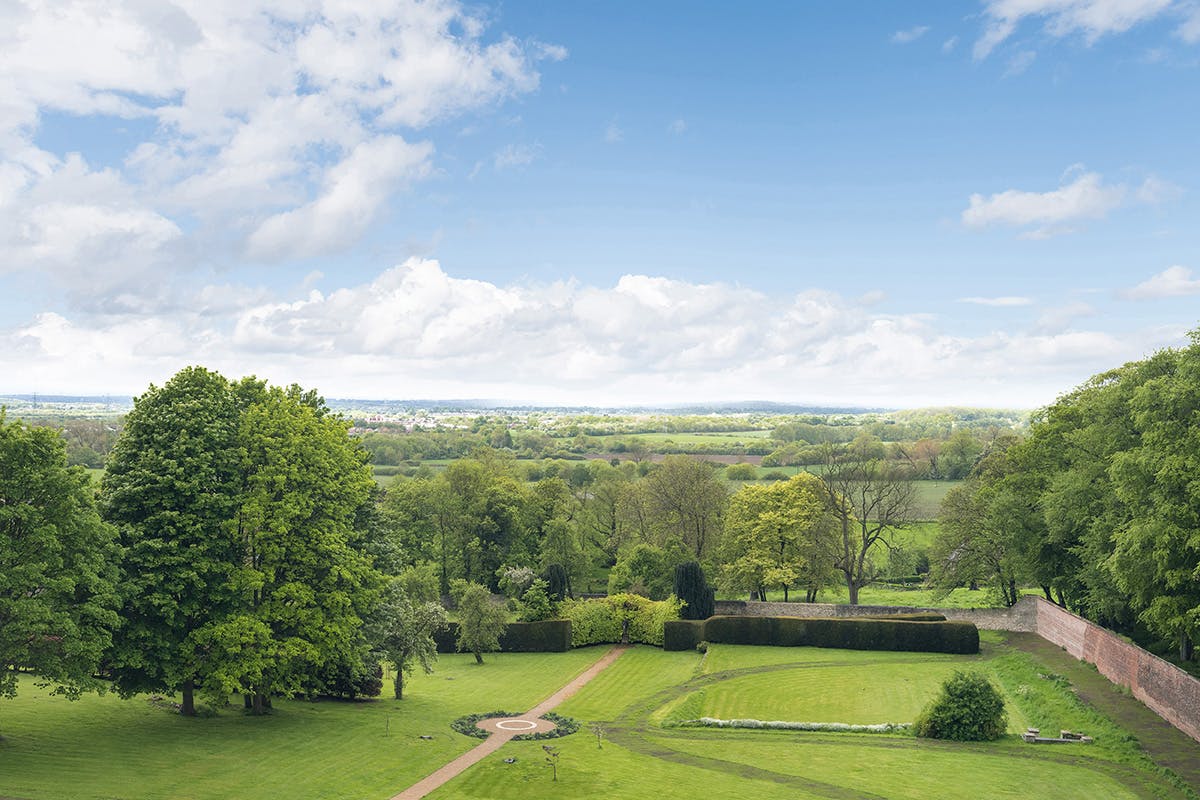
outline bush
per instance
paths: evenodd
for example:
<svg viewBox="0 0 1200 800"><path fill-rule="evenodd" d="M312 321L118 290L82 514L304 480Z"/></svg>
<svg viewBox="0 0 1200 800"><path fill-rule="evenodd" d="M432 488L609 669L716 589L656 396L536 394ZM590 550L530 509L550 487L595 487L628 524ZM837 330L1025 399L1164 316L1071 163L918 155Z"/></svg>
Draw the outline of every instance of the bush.
<svg viewBox="0 0 1200 800"><path fill-rule="evenodd" d="M915 724L915 732L920 737L961 741L992 741L1004 734L1007 723L1003 697L986 676L978 673L957 671L945 682L939 695L921 714Z"/></svg>
<svg viewBox="0 0 1200 800"><path fill-rule="evenodd" d="M688 649L701 640L717 643L786 646L807 646L864 650L934 652L966 654L977 653L979 649L978 631L973 624L962 622L922 622L899 619L766 617L748 616L714 616L705 621L702 630L693 642L683 649ZM687 634L674 630L672 643L686 641Z"/></svg>
<svg viewBox="0 0 1200 800"><path fill-rule="evenodd" d="M652 601L635 594L616 594L608 597L565 602L560 609L561 615L572 622L572 646L619 642L627 623L629 641L663 646L664 626L668 621L678 619L681 603L673 596L664 601Z"/></svg>
<svg viewBox="0 0 1200 800"><path fill-rule="evenodd" d="M537 622L552 619L555 615L555 608L547 592L548 586L547 582L541 579L535 579L532 584L525 590L518 605L519 618L520 622Z"/></svg>
<svg viewBox="0 0 1200 800"><path fill-rule="evenodd" d="M757 470L752 464L744 463L739 463L728 466L725 471L725 477L729 480L748 481L757 479Z"/></svg>

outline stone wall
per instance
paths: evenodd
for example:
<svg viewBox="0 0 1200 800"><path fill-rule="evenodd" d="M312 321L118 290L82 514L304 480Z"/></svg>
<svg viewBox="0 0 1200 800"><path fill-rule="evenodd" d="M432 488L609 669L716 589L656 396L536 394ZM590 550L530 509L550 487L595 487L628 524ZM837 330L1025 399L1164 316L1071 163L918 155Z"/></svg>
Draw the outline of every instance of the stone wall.
<svg viewBox="0 0 1200 800"><path fill-rule="evenodd" d="M1037 602L1037 633L1049 641L1062 647L1073 656L1096 666L1099 672L1116 684L1128 687L1133 695L1161 717L1196 740L1200 741L1200 680L1111 632L1040 598L1035 598Z"/></svg>
<svg viewBox="0 0 1200 800"><path fill-rule="evenodd" d="M974 622L979 629L1033 632L1064 649L1074 657L1095 665L1100 673L1116 684L1128 687L1133 695L1170 724L1200 742L1200 680L1111 632L1036 596L1026 595L1010 609L966 609L881 606L853 606L818 603L777 603L750 601L717 601L715 613L724 615L820 617L858 617L905 613L930 612L942 614L949 620Z"/></svg>

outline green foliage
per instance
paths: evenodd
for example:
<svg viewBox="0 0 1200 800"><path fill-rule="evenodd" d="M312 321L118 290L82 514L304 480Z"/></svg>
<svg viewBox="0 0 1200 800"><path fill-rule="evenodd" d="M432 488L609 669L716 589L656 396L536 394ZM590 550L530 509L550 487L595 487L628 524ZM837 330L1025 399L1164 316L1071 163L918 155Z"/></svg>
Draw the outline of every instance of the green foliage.
<svg viewBox="0 0 1200 800"><path fill-rule="evenodd" d="M504 632L507 622L505 610L492 602L492 596L484 585L458 580L452 586L452 592L457 608L459 619L457 646L459 652L473 652L477 664L483 664L482 653L499 650L499 638Z"/></svg>
<svg viewBox="0 0 1200 800"><path fill-rule="evenodd" d="M737 616L714 616L703 622L703 628L691 628L690 633L677 623L670 623L671 633L668 641L673 649L690 649L699 641L728 644L821 647L866 650L959 653L976 653L979 649L978 631L973 624L956 622L917 622L908 620Z"/></svg>
<svg viewBox="0 0 1200 800"><path fill-rule="evenodd" d="M102 687L93 677L118 621L115 609L118 605L115 530L102 522L95 508L90 480L81 467L67 467L65 445L56 431L7 422L0 408L0 697L14 697L17 689L17 668L34 668L43 679L59 683L59 691L75 697L82 690Z"/></svg>
<svg viewBox="0 0 1200 800"><path fill-rule="evenodd" d="M746 463L738 463L726 467L724 475L727 480L735 481L748 481L757 479L757 470L754 465Z"/></svg>
<svg viewBox="0 0 1200 800"><path fill-rule="evenodd" d="M780 587L786 600L791 587L803 587L808 601L815 600L817 592L831 580L834 570L837 531L834 517L830 513L826 487L820 478L808 473L800 473L788 480L770 484L745 486L732 496L729 502L719 553L722 587L731 590L748 590L763 598L768 587Z"/></svg>
<svg viewBox="0 0 1200 800"><path fill-rule="evenodd" d="M394 697L398 700L403 698L404 677L410 675L418 664L426 674L430 673L437 658L437 642L434 636L446 627L446 611L437 603L415 599L406 593L404 585L398 578L390 587L386 599L376 611L374 637L376 649L392 664L394 675Z"/></svg>
<svg viewBox="0 0 1200 800"><path fill-rule="evenodd" d="M946 681L939 695L921 714L913 727L919 737L960 741L992 741L1004 734L1007 723L1003 697L987 677L979 673L958 671Z"/></svg>
<svg viewBox="0 0 1200 800"><path fill-rule="evenodd" d="M122 692L182 688L185 713L191 713L193 687L222 699L235 690L253 695L259 712L267 695L305 692L326 665L347 665L366 656L363 626L383 583L370 561L374 485L363 449L347 435L348 423L331 414L314 392L271 387L251 378L232 384L218 374L196 367L183 370L161 388L152 387L137 400L114 450L102 486L105 515L120 527L126 577L124 619L111 655L115 683Z"/></svg>
<svg viewBox="0 0 1200 800"><path fill-rule="evenodd" d="M676 565L673 584L673 594L684 603L682 615L685 619L694 620L706 619L714 613L715 604L713 588L709 586L703 569L698 562L690 561Z"/></svg>
<svg viewBox="0 0 1200 800"><path fill-rule="evenodd" d="M639 594L654 600L664 600L671 593L675 566L687 558L687 554L677 547L666 549L647 543L639 543L621 552L609 576L608 590L610 594L627 593Z"/></svg>
<svg viewBox="0 0 1200 800"><path fill-rule="evenodd" d="M564 600L568 592L569 585L567 571L561 563L551 563L546 569L543 582L545 585L544 590L554 601L559 602Z"/></svg>
<svg viewBox="0 0 1200 800"><path fill-rule="evenodd" d="M555 614L555 605L552 601L547 591L549 585L543 579L535 579L521 597L519 605L519 620L523 622L537 622L552 618Z"/></svg>
<svg viewBox="0 0 1200 800"><path fill-rule="evenodd" d="M601 643L613 643L621 641L623 632L627 632L630 642L662 646L664 625L670 620L679 619L681 604L673 595L664 601L651 601L639 595L625 593L591 599L565 602L560 609L562 616L571 621L572 646L577 647Z"/></svg>

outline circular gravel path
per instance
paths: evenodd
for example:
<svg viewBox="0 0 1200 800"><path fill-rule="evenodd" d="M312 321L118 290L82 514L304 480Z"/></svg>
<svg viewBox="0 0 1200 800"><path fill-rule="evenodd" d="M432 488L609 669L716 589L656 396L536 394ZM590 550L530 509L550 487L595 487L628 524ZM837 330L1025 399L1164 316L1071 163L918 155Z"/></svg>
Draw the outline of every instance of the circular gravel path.
<svg viewBox="0 0 1200 800"><path fill-rule="evenodd" d="M556 728L555 723L544 719L537 719L524 716L520 717L502 717L486 718L478 721L475 726L492 733L505 733L515 735L533 734L547 732Z"/></svg>

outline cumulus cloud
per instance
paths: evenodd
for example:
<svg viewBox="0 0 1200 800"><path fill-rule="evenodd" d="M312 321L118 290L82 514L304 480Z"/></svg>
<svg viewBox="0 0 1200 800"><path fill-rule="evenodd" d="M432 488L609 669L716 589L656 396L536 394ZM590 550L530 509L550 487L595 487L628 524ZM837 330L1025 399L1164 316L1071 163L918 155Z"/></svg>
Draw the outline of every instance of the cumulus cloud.
<svg viewBox="0 0 1200 800"><path fill-rule="evenodd" d="M763 398L893 405L939 402L1039 404L1100 369L1168 342L1160 331L1119 337L1084 329L994 333L975 337L947 334L923 314L885 314L871 308L871 298L849 298L819 289L781 295L724 283L698 283L632 273L605 287L572 282L504 285L449 276L436 261L413 258L361 284L289 299L238 286L209 287L196 295L203 301L170 317L84 319L45 313L18 329L0 332L0 374L17 375L44 391L127 388L133 392L189 363L201 362L234 375L254 372L278 382L297 381L336 396L491 396L528 402L599 403L663 402Z"/></svg>
<svg viewBox="0 0 1200 800"><path fill-rule="evenodd" d="M1132 300L1147 300L1186 296L1200 294L1200 280L1192 277L1194 271L1183 266L1175 265L1120 293L1121 298Z"/></svg>
<svg viewBox="0 0 1200 800"><path fill-rule="evenodd" d="M156 269L165 278L208 252L268 259L317 255L354 243L398 191L432 172L432 144L419 139L430 125L461 114L488 109L539 86L538 61L563 59L567 52L559 46L489 32L485 17L456 0L395 0L386 4L321 0L287 5L269 0L182 0L172 3L115 0L48 3L18 0L0 6L0 262L69 280L84 272L93 277ZM38 144L39 122L47 112L144 120L144 137L122 162L99 171L66 154L45 152ZM42 199L72 176L106 184L104 193L47 208ZM91 264L67 264L66 249L100 253ZM125 246L135 267L109 263L104 253ZM45 245L52 227L61 244Z"/></svg>
<svg viewBox="0 0 1200 800"><path fill-rule="evenodd" d="M1021 23L1030 18L1042 19L1045 33L1057 38L1080 33L1090 45L1106 35L1123 33L1138 24L1154 19L1170 9L1182 5L1172 0L984 0L985 31L975 43L973 52L976 59L986 58L995 48L1014 34Z"/></svg>
<svg viewBox="0 0 1200 800"><path fill-rule="evenodd" d="M930 30L930 26L919 25L908 29L896 31L891 37L892 43L905 44L910 43L922 37Z"/></svg>
<svg viewBox="0 0 1200 800"><path fill-rule="evenodd" d="M1032 238L1042 238L1071 230L1068 225L1082 220L1102 218L1115 209L1129 202L1156 202L1165 195L1167 184L1151 177L1134 189L1124 184L1105 184L1099 173L1085 172L1057 189L1044 192L1010 190L985 196L979 193L970 195L968 207L960 215L965 226L978 229L998 225L1028 228L1025 235Z"/></svg>

